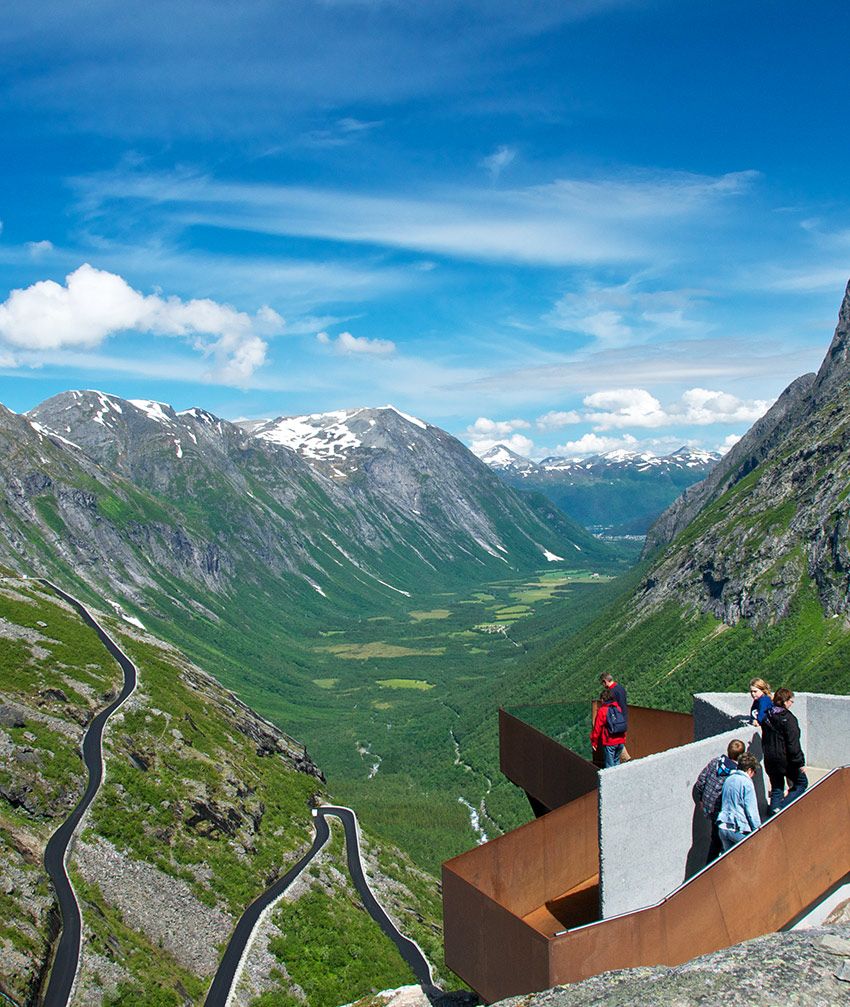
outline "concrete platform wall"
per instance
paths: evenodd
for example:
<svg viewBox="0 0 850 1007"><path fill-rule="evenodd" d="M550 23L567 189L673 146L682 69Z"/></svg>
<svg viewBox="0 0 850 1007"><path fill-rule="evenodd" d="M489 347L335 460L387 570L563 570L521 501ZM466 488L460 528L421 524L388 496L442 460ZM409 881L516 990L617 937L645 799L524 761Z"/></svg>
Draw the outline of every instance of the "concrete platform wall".
<svg viewBox="0 0 850 1007"><path fill-rule="evenodd" d="M796 693L793 711L800 721L803 747L808 765L829 769L850 764L850 696Z"/></svg>
<svg viewBox="0 0 850 1007"><path fill-rule="evenodd" d="M607 918L651 905L659 901L705 866L710 834L709 823L693 800L692 791L699 773L712 758L724 753L731 739L740 738L760 759L761 749L759 731L737 728L703 740L599 772L600 884L603 917ZM756 779L756 788L763 814L766 808L764 779Z"/></svg>

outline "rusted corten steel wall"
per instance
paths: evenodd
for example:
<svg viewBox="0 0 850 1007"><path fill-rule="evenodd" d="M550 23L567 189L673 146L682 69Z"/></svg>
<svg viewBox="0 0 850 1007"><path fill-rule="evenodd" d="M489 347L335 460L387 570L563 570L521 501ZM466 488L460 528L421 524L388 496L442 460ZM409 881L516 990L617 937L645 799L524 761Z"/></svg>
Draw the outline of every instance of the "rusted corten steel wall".
<svg viewBox="0 0 850 1007"><path fill-rule="evenodd" d="M513 946L501 948L512 964L488 974L485 963L499 960L498 947L480 951L487 942L487 930L464 939L466 921L486 929L490 918L478 902L489 898L481 892L461 891L467 853L444 865L444 881L456 905L447 913L446 960L488 1002L587 978L604 971L646 965L677 965L699 955L783 928L850 872L850 846L846 839L850 815L850 768L836 769L765 826L655 906L591 924L548 939L549 957L548 976L541 978L535 930L519 927L509 935ZM469 954L457 956L450 943L469 949ZM530 824L541 825L569 807ZM522 965L524 953L529 955L528 969Z"/></svg>
<svg viewBox="0 0 850 1007"><path fill-rule="evenodd" d="M548 939L453 871L444 864L442 878L444 913L444 939L446 964L473 987L487 1003L511 994L548 988L550 969L550 943Z"/></svg>
<svg viewBox="0 0 850 1007"><path fill-rule="evenodd" d="M568 749L550 737L500 708L499 715L500 743L500 770L511 781L550 810L557 808L595 789L597 769L589 759L591 754L589 737L587 743L587 759ZM693 719L691 715L630 706L627 746L632 757L639 758L693 742ZM591 705L595 713L596 703Z"/></svg>
<svg viewBox="0 0 850 1007"><path fill-rule="evenodd" d="M632 758L640 758L692 743L694 739L693 716L689 714L658 710L629 705L628 716L627 748Z"/></svg>
<svg viewBox="0 0 850 1007"><path fill-rule="evenodd" d="M595 875L598 870L598 794L594 791L557 810L444 863L442 872L443 888L444 941L447 965L487 1000L533 989L545 989L549 973L549 938L524 922L522 917Z"/></svg>
<svg viewBox="0 0 850 1007"><path fill-rule="evenodd" d="M513 783L550 810L557 808L598 788L597 769L592 763L566 748L550 737L500 708L499 715L500 749L500 771Z"/></svg>

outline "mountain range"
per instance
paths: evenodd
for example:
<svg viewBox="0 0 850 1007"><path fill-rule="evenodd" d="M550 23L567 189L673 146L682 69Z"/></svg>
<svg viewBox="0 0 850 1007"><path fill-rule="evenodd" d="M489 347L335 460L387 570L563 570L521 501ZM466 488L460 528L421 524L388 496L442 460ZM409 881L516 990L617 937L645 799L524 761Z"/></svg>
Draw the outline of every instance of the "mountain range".
<svg viewBox="0 0 850 1007"><path fill-rule="evenodd" d="M659 456L647 451L637 452L620 449L585 457L550 456L538 462L522 457L503 445L496 445L480 457L510 486L542 493L573 519L596 532L610 536L643 535L667 506L686 488L704 479L722 457L718 454L684 446L667 456Z"/></svg>

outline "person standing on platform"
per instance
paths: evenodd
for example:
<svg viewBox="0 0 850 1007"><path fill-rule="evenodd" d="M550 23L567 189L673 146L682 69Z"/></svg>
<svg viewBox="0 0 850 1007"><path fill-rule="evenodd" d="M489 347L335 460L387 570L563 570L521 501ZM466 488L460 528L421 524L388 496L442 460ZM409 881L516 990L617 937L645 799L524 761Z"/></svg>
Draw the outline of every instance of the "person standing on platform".
<svg viewBox="0 0 850 1007"><path fill-rule="evenodd" d="M794 693L786 688L779 688L773 696L773 703L762 723L762 739L765 769L770 781L769 814L773 815L802 794L808 788L808 779L804 771L805 757L801 747L799 722L790 709L794 701ZM786 780L788 785L787 795L785 791Z"/></svg>
<svg viewBox="0 0 850 1007"><path fill-rule="evenodd" d="M711 838L706 862L710 863L720 855L722 848L718 827L717 817L721 808L722 793L725 780L737 769L737 761L745 751L745 743L737 738L728 743L726 754L715 757L700 772L693 789L694 798L700 804L703 814L711 822Z"/></svg>
<svg viewBox="0 0 850 1007"><path fill-rule="evenodd" d="M625 687L621 684L617 682L611 674L606 672L600 675L600 679L603 689L607 688L611 690L613 694L614 700L618 703L623 715L625 723L625 730L628 731L628 710L627 695ZM625 745L624 744L620 759L621 762L629 761L631 757Z"/></svg>
<svg viewBox="0 0 850 1007"><path fill-rule="evenodd" d="M761 767L758 761L751 753L745 753L737 760L737 767L726 779L723 785L720 812L718 816L718 830L723 851L726 852L760 827L761 823L753 780Z"/></svg>
<svg viewBox="0 0 850 1007"><path fill-rule="evenodd" d="M595 753L601 745L604 757L604 769L619 765L626 740L626 723L621 709L614 697L613 690L604 687L601 694L600 700L590 738L592 748Z"/></svg>

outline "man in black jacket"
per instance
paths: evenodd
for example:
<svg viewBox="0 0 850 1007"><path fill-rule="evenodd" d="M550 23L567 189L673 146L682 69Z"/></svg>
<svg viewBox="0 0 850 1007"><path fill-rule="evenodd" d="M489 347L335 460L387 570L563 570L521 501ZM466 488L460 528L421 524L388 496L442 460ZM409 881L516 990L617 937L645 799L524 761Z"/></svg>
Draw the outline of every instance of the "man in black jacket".
<svg viewBox="0 0 850 1007"><path fill-rule="evenodd" d="M785 807L804 792L809 784L804 770L805 757L801 747L799 723L790 708L794 701L793 691L781 687L774 694L772 707L768 712L762 724L762 739L765 769L770 781L769 814L773 814ZM788 784L787 795L785 791L786 780Z"/></svg>

